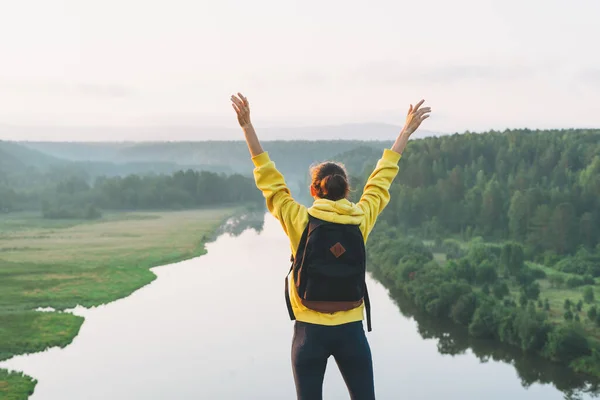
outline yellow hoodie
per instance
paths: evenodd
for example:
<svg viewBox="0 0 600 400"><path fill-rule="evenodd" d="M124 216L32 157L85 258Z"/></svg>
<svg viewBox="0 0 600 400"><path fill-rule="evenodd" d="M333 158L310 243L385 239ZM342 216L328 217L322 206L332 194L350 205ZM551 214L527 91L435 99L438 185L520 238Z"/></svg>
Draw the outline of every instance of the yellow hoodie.
<svg viewBox="0 0 600 400"><path fill-rule="evenodd" d="M399 169L398 165L401 155L390 149L385 149L381 158L367 181L362 195L358 203L353 203L346 199L335 201L324 199L316 199L311 207L307 208L293 199L282 175L277 169L274 162L270 159L267 151L253 157L255 183L265 197L267 207L270 213L279 220L290 241L291 250L294 257L304 229L308 223L308 215L330 222L345 224L358 224L366 242L378 216L388 203L390 199L389 189ZM290 299L295 317L299 321L323 325L336 325L363 320L364 305L348 311L342 311L331 314L314 311L307 308L302 304L296 292L292 274L289 274Z"/></svg>

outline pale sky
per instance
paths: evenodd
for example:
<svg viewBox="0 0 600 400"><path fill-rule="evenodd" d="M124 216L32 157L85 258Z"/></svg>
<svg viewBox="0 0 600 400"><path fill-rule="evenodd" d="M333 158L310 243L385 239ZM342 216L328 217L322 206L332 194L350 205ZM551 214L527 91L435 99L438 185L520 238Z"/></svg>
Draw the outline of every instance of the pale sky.
<svg viewBox="0 0 600 400"><path fill-rule="evenodd" d="M600 0L430 0L426 1L280 0L102 0L0 0L0 125L191 125L237 126L228 96L239 89L250 99L253 119L257 127L373 122L402 123L409 103L424 97L434 111L422 128L440 132L513 128L600 127Z"/></svg>

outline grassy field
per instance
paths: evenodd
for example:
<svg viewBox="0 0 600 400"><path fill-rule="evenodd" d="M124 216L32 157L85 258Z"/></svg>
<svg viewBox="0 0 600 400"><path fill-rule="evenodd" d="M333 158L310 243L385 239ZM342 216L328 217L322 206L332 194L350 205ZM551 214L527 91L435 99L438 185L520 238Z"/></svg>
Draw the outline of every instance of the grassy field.
<svg viewBox="0 0 600 400"><path fill-rule="evenodd" d="M434 259L437 262L441 265L444 266L447 260L446 254L442 253L433 253Z"/></svg>
<svg viewBox="0 0 600 400"><path fill-rule="evenodd" d="M103 304L125 297L141 287L153 281L156 277L148 268L204 254L204 245L223 221L239 210L235 208L217 208L211 209L175 212L140 212L108 214L100 220L93 221L59 220L45 220L34 214L17 214L0 218L0 361L14 355L45 350L50 347L68 345L79 332L84 319L66 312L39 312L34 310L40 307L51 307L59 311L81 305L87 307ZM0 399L27 399L37 381L24 375L0 370Z"/></svg>
<svg viewBox="0 0 600 400"><path fill-rule="evenodd" d="M18 400L27 399L33 392L37 381L19 372L9 371L0 369L0 399L5 400Z"/></svg>
<svg viewBox="0 0 600 400"><path fill-rule="evenodd" d="M559 288L553 287L548 279L541 279L536 281L538 281L541 287L540 296L542 300L548 299L550 306L549 316L551 321L557 323L564 322L564 315L566 311L564 307L565 300L568 299L572 302L571 311L573 315L578 314L582 325L585 330L590 336L590 338L600 342L600 331L593 321L588 320L587 311L594 306L600 308L599 294L596 285L586 285L575 288L570 288L563 286ZM542 265L528 262L528 266L544 270L549 278L552 275L562 275L566 281L570 277L578 277L579 275L561 272ZM577 311L576 304L583 299L583 291L586 286L591 286L594 292L594 301L590 303L583 302L583 306L581 311Z"/></svg>

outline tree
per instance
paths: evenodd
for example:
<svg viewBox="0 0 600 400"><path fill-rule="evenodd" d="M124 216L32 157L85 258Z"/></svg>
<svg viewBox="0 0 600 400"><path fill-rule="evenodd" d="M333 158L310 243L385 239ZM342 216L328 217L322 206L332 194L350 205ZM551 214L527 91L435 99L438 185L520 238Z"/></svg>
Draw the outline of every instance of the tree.
<svg viewBox="0 0 600 400"><path fill-rule="evenodd" d="M550 309L550 304L548 298L546 298L544 304L544 309L547 311L551 310Z"/></svg>
<svg viewBox="0 0 600 400"><path fill-rule="evenodd" d="M505 296L509 294L509 289L507 284L503 281L497 281L493 286L492 290L495 297L501 300Z"/></svg>
<svg viewBox="0 0 600 400"><path fill-rule="evenodd" d="M583 305L583 301L581 300L580 299L576 305L576 308L578 312L581 312Z"/></svg>
<svg viewBox="0 0 600 400"><path fill-rule="evenodd" d="M567 310L564 314L564 319L567 321L572 321L573 319L573 312L572 314L571 310Z"/></svg>
<svg viewBox="0 0 600 400"><path fill-rule="evenodd" d="M574 206L570 203L566 202L558 205L553 212L550 222L550 228L553 233L552 238L552 248L559 254L567 254L575 249L577 234L577 227L576 223L577 219L575 213Z"/></svg>
<svg viewBox="0 0 600 400"><path fill-rule="evenodd" d="M527 299L536 300L538 299L540 292L540 287L539 283L535 282L532 283L523 288L523 293L526 297Z"/></svg>
<svg viewBox="0 0 600 400"><path fill-rule="evenodd" d="M570 299L565 299L564 304L564 309L568 311L571 309L572 301L571 303Z"/></svg>
<svg viewBox="0 0 600 400"><path fill-rule="evenodd" d="M594 322L598 314L597 311L597 307L595 306L593 306L589 308L587 313L588 319L593 322Z"/></svg>
<svg viewBox="0 0 600 400"><path fill-rule="evenodd" d="M593 306L588 309L588 316L589 320L593 322L598 314L598 309L595 307L597 306Z"/></svg>
<svg viewBox="0 0 600 400"><path fill-rule="evenodd" d="M599 232L598 224L594 222L595 220L594 214L590 212L586 212L581 215L580 219L579 228L579 239L582 244L588 248L592 249L598 240Z"/></svg>
<svg viewBox="0 0 600 400"><path fill-rule="evenodd" d="M488 182L482 196L482 206L480 219L481 223L480 224L482 231L486 234L490 234L500 229L505 215L503 211L503 207L502 194L499 183L496 179L493 179Z"/></svg>
<svg viewBox="0 0 600 400"><path fill-rule="evenodd" d="M570 362L575 359L590 354L591 352L588 341L580 327L569 324L559 326L549 333L547 342L544 351L545 355L555 361Z"/></svg>
<svg viewBox="0 0 600 400"><path fill-rule="evenodd" d="M489 266L495 267L494 262L496 257L493 250L492 246L486 244L482 242L483 238L478 238L476 239L472 239L468 252L467 257L472 265L481 267L482 266L488 267Z"/></svg>
<svg viewBox="0 0 600 400"><path fill-rule="evenodd" d="M482 286L482 293L486 294L484 295L489 295L490 293L490 289L488 284L487 283Z"/></svg>
<svg viewBox="0 0 600 400"><path fill-rule="evenodd" d="M518 282L522 287L526 287L532 284L535 280L536 279L532 270L528 268L523 268L516 276L516 278Z"/></svg>
<svg viewBox="0 0 600 400"><path fill-rule="evenodd" d="M509 229L511 237L518 241L524 241L527 233L528 223L528 216L529 212L528 207L527 200L520 190L516 190L512 196L508 212L509 225Z"/></svg>
<svg viewBox="0 0 600 400"><path fill-rule="evenodd" d="M528 301L527 295L523 292L520 295L519 300L519 304L522 306L520 307L525 307L527 305Z"/></svg>
<svg viewBox="0 0 600 400"><path fill-rule="evenodd" d="M485 303L476 309L472 321L469 326L469 333L473 336L479 338L494 338L497 331L497 322L495 318L493 305L490 303Z"/></svg>
<svg viewBox="0 0 600 400"><path fill-rule="evenodd" d="M527 237L527 243L537 252L542 252L545 250L552 248L552 234L550 226L550 220L552 216L552 211L548 204L542 204L537 207L531 220L529 231Z"/></svg>
<svg viewBox="0 0 600 400"><path fill-rule="evenodd" d="M462 258L458 260L451 260L448 265L448 269L458 280L463 279L471 284L475 279L476 273L470 262L466 258Z"/></svg>
<svg viewBox="0 0 600 400"><path fill-rule="evenodd" d="M517 338L511 338L505 337L505 339L509 339L508 342L519 345L523 351L533 351L537 352L543 348L547 340L548 333L551 329L550 325L547 323L545 314L537 311L532 303L531 306L525 311L519 310L514 320L514 327Z"/></svg>
<svg viewBox="0 0 600 400"><path fill-rule="evenodd" d="M508 242L510 243L506 243L502 246L500 258L500 266L509 272L511 275L515 276L523 269L524 265L524 251L523 246L517 243L512 243Z"/></svg>
<svg viewBox="0 0 600 400"><path fill-rule="evenodd" d="M488 260L484 260L476 269L476 279L477 283L482 284L491 284L495 283L498 277L496 270L492 262Z"/></svg>
<svg viewBox="0 0 600 400"><path fill-rule="evenodd" d="M477 305L477 301L476 297L474 293L468 293L461 295L451 309L451 318L456 322L462 325L468 326L471 321Z"/></svg>
<svg viewBox="0 0 600 400"><path fill-rule="evenodd" d="M595 298L594 291L592 287L591 286L587 286L584 290L583 295L585 302L589 304L594 302Z"/></svg>

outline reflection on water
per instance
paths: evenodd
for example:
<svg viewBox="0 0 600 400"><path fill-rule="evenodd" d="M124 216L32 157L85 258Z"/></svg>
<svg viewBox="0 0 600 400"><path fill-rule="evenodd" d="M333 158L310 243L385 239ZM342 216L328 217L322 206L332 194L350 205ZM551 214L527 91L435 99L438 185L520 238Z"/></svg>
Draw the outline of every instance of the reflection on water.
<svg viewBox="0 0 600 400"><path fill-rule="evenodd" d="M254 230L257 234L261 233L264 227L265 217L265 211L263 208L236 215L228 219L222 226L217 229L216 235L228 234L237 237L245 231L249 229Z"/></svg>
<svg viewBox="0 0 600 400"><path fill-rule="evenodd" d="M390 296L403 315L416 321L418 332L423 339L437 339L438 353L452 356L466 354L469 350L484 364L491 360L507 363L514 367L521 381L522 386L527 388L537 383L551 384L564 393L566 400L577 400L585 398L600 398L600 380L593 377L575 373L571 370L561 365L550 361L539 356L526 354L519 349L496 341L476 339L468 335L467 329L449 320L444 321L430 316L422 312L417 308L399 290L389 289ZM377 271L373 271L371 275L389 288L393 286L377 273Z"/></svg>

